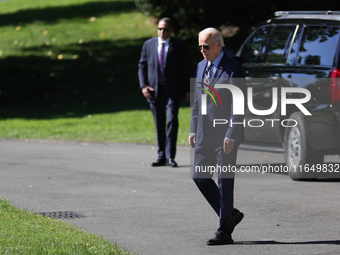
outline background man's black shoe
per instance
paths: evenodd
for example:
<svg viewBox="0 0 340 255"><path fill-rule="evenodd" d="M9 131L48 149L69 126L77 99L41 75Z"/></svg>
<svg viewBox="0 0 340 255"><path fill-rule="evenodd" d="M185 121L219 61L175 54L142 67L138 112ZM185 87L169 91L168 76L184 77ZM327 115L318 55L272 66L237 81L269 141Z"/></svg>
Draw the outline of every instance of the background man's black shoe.
<svg viewBox="0 0 340 255"><path fill-rule="evenodd" d="M232 217L230 225L231 227L231 234L234 230L235 226L241 222L244 216L244 214L237 209L235 208L232 214Z"/></svg>
<svg viewBox="0 0 340 255"><path fill-rule="evenodd" d="M165 159L156 159L158 160L154 162L150 165L154 167L161 166L165 166Z"/></svg>
<svg viewBox="0 0 340 255"><path fill-rule="evenodd" d="M233 240L231 237L231 234L228 234L220 230L219 229L216 233L215 231L215 237L214 237L211 239L207 240L206 244L209 245L220 245L233 244L234 241Z"/></svg>
<svg viewBox="0 0 340 255"><path fill-rule="evenodd" d="M168 159L166 163L167 166L176 167L178 167L177 163L172 159Z"/></svg>

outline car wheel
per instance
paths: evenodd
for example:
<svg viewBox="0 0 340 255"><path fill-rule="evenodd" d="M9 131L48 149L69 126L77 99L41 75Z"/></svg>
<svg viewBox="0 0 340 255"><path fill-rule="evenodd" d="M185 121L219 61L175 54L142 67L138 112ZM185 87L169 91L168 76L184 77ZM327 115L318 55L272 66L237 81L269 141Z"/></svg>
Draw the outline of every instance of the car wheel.
<svg viewBox="0 0 340 255"><path fill-rule="evenodd" d="M295 121L289 121L288 127L285 129L284 140L284 148L285 160L286 164L290 170L288 173L290 177L294 180L300 180L309 179L313 178L313 172L309 170L311 169L313 164L322 164L324 160L324 155L322 152L314 150L310 145L307 137L306 130L306 124L304 120L303 114L300 112L295 112L288 118ZM297 123L294 127L293 125Z"/></svg>

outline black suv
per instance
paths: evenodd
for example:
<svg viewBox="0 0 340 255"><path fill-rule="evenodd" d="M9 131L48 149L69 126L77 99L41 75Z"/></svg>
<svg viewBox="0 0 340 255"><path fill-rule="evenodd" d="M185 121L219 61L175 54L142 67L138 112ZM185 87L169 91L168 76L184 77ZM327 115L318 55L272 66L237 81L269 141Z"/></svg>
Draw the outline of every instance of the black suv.
<svg viewBox="0 0 340 255"><path fill-rule="evenodd" d="M261 116L253 114L248 108L246 115L245 136L246 144L264 148L269 147L284 150L286 164L291 170L289 174L292 179L296 180L310 177L312 173L327 172L323 163L325 154L340 154L340 84L338 78L340 78L340 11L296 11L290 12L282 11L275 13L275 18L266 21L258 26L241 47L235 58L242 63L246 74L247 85L252 88L252 103L254 109L261 110L270 109L274 103L274 98L278 102L276 110L270 114ZM300 107L293 104L287 104L285 116L282 114L281 104L282 88L302 88L310 92L311 98ZM307 97L305 93L289 93L284 94L289 99L302 99ZM302 112L300 108L305 108L311 115ZM340 172L337 165L335 170L329 172ZM324 169L318 170L321 166Z"/></svg>

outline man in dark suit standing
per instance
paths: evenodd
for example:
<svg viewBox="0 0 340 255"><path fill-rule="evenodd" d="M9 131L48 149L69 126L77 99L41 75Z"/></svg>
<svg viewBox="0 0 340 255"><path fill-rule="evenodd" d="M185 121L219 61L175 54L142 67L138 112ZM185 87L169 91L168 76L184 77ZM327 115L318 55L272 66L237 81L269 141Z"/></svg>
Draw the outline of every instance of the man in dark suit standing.
<svg viewBox="0 0 340 255"><path fill-rule="evenodd" d="M170 36L173 31L172 22L170 18L162 18L158 24L158 37L147 40L144 44L139 63L139 71L138 71L140 86L143 94L150 104L151 111L152 111L155 123L158 145L158 157L157 161L152 163L152 166L162 166L166 165L174 167L178 167L175 161L178 126L178 113L180 100L184 97L189 101L190 95L190 84L191 66L186 47L183 41Z"/></svg>
<svg viewBox="0 0 340 255"><path fill-rule="evenodd" d="M233 114L233 101L235 97L230 90L217 85L229 84L234 86L236 90L246 95L246 86L244 80L244 72L240 64L223 53L222 48L224 45L223 38L220 32L214 28L207 28L199 33L198 46L204 58L197 66L194 101L192 108L192 116L189 139L189 143L195 150L195 154L193 170L193 179L197 186L219 217L219 227L214 237L207 241L207 245L213 245L230 244L234 242L231 236L235 226L243 219L243 213L234 208L233 189L234 191L234 173L233 171L236 167L236 161L238 146L243 140L244 115ZM215 169L218 174L218 186L212 178L213 172L211 169ZM210 94L213 96L219 95L221 100L219 106L214 102ZM225 120L223 125L214 123L214 119Z"/></svg>

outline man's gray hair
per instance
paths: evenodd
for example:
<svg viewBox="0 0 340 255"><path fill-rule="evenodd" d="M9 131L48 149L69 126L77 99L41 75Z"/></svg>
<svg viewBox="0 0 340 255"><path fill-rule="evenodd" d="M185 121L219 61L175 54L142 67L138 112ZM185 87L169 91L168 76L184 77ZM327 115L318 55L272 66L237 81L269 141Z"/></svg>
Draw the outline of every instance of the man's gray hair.
<svg viewBox="0 0 340 255"><path fill-rule="evenodd" d="M220 31L215 28L211 27L205 29L200 32L199 31L199 36L205 34L211 34L213 37L214 41L221 41L221 46L223 47L225 46L223 37Z"/></svg>

